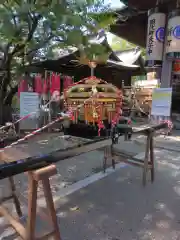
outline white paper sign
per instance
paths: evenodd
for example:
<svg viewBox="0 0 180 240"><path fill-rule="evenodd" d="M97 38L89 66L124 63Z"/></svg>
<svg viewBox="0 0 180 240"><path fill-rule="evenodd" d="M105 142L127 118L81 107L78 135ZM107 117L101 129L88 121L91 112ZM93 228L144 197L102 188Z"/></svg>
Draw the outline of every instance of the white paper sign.
<svg viewBox="0 0 180 240"><path fill-rule="evenodd" d="M169 117L171 113L172 94L172 88L155 88L152 95L152 104L151 115L156 116L165 116Z"/></svg>
<svg viewBox="0 0 180 240"><path fill-rule="evenodd" d="M160 81L157 79L153 79L155 80L143 80L135 81L134 84L135 87L139 87L150 88L157 88L159 84Z"/></svg>
<svg viewBox="0 0 180 240"><path fill-rule="evenodd" d="M32 115L28 118L32 118L31 119L39 116L39 111L40 101L39 94L34 92L21 92L20 95L20 117L23 117L33 112L35 112L36 113Z"/></svg>

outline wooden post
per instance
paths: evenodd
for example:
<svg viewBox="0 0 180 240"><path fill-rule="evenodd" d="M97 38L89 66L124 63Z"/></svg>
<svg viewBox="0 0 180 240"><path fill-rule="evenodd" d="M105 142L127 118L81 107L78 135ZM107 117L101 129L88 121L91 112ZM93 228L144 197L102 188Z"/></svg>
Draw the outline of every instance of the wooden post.
<svg viewBox="0 0 180 240"><path fill-rule="evenodd" d="M28 205L28 213L27 234L27 240L32 240L36 239L35 236L35 226L36 218L37 198L37 190L38 184L41 180L43 186L44 194L47 206L48 211L51 218L51 221L53 225L53 231L50 233L48 233L48 236L53 236L55 240L61 240L56 214L56 212L54 206L52 194L50 186L49 177L56 174L57 173L56 166L52 165L29 173L28 172L29 184ZM45 237L43 235L42 239Z"/></svg>
<svg viewBox="0 0 180 240"><path fill-rule="evenodd" d="M110 154L112 158L112 166L114 170L115 168L115 164L116 164L113 151L113 142L110 147Z"/></svg>
<svg viewBox="0 0 180 240"><path fill-rule="evenodd" d="M149 159L150 145L151 133L148 133L147 136L146 148L145 153L144 163L143 172L143 184L145 187L147 180L147 175L148 169Z"/></svg>
<svg viewBox="0 0 180 240"><path fill-rule="evenodd" d="M53 200L51 189L49 179L45 178L42 181L44 192L45 197L47 206L48 211L49 209L49 214L51 218L52 223L54 227L54 239L57 240L61 240L58 224L57 220L56 213L54 205Z"/></svg>
<svg viewBox="0 0 180 240"><path fill-rule="evenodd" d="M150 156L151 170L151 182L154 182L154 176L155 178L154 174L155 176L154 169L154 134L152 133L150 137Z"/></svg>
<svg viewBox="0 0 180 240"><path fill-rule="evenodd" d="M116 142L112 140L111 153L112 163L115 167L115 160L119 161L132 165L140 167L143 169L142 180L143 185L145 186L147 182L147 174L150 170L151 176L151 181L153 184L154 180L155 171L154 158L154 134L158 129L163 127L162 124L160 124L161 126L149 127L145 129L138 131L135 133L139 132L144 133L142 134L146 136L146 142L145 155L144 159L140 159L126 152L122 153L124 152L115 147L116 146ZM105 159L104 163L108 162L107 161L107 157L105 155Z"/></svg>
<svg viewBox="0 0 180 240"><path fill-rule="evenodd" d="M104 148L104 154L103 165L103 169L104 173L106 172L107 164L108 159L111 158L112 164L113 169L115 169L115 161L113 151L113 144L110 146L108 146Z"/></svg>
<svg viewBox="0 0 180 240"><path fill-rule="evenodd" d="M29 187L28 196L28 213L27 230L27 240L34 240L35 236L35 230L36 216L37 204L36 206L37 198L37 193L38 183L34 178L33 180L33 175L32 173L28 173L28 189Z"/></svg>
<svg viewBox="0 0 180 240"><path fill-rule="evenodd" d="M13 177L10 177L9 180L12 193L12 196L14 203L16 211L19 217L22 217L22 213L20 203L18 198L16 194L16 189Z"/></svg>
<svg viewBox="0 0 180 240"><path fill-rule="evenodd" d="M107 162L107 147L104 148L104 153L103 164L103 168L104 174L106 172Z"/></svg>

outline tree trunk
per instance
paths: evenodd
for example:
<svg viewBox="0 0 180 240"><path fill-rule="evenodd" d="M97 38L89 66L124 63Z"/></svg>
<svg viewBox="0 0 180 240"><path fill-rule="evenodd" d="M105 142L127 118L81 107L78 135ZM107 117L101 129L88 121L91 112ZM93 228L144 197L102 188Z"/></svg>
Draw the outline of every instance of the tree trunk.
<svg viewBox="0 0 180 240"><path fill-rule="evenodd" d="M7 105L11 106L12 104L12 100L14 96L18 91L18 85L16 85L13 89L12 87L10 91L9 91L4 99L4 101L3 101L5 105Z"/></svg>
<svg viewBox="0 0 180 240"><path fill-rule="evenodd" d="M0 125L5 125L5 123L10 122L12 122L12 109L10 105L3 105L1 102L0 104Z"/></svg>
<svg viewBox="0 0 180 240"><path fill-rule="evenodd" d="M1 79L1 83L0 94L0 125L5 125L6 122L12 122L12 110L11 106L13 97L16 92L17 92L18 88L17 85L14 89L13 87L8 93L7 90L7 82L9 82L9 79L5 78L3 79Z"/></svg>

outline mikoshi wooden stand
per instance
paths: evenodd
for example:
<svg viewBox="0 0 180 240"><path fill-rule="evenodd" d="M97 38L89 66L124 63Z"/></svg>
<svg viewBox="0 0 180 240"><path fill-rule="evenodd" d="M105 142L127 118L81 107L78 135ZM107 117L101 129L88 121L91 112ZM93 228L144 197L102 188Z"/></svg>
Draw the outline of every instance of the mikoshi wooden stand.
<svg viewBox="0 0 180 240"><path fill-rule="evenodd" d="M142 160L127 154L128 153L123 153L119 151L118 150L114 145L112 149L112 158L114 158L116 162L117 161L122 161L129 164L140 167L143 169L143 173L142 180L144 186L146 185L147 181L147 175L150 170L151 178L151 182L154 182L154 146L153 141L154 141L153 137L153 133L148 133L150 134L147 134L146 142L145 153L144 159L142 159Z"/></svg>
<svg viewBox="0 0 180 240"><path fill-rule="evenodd" d="M162 129L167 127L167 124L159 124L155 125L151 125L150 127L144 127L143 129L139 130L134 130L133 133L136 134L142 134L146 136L145 156L143 160L134 157L129 154L124 152L124 153L115 146L117 142L113 143L108 153L106 149L104 163L104 170L105 172L107 161L107 159L110 158L112 159L112 165L114 169L115 167L115 163L116 161L120 161L136 166L140 167L143 169L143 173L142 180L144 186L146 185L147 181L147 175L150 170L151 178L151 182L154 182L155 173L154 160L154 135L155 131ZM127 141L127 137L125 137L126 142Z"/></svg>
<svg viewBox="0 0 180 240"><path fill-rule="evenodd" d="M60 233L58 227L55 210L53 202L49 179L51 176L57 173L56 166L52 165L46 167L46 160L38 163L35 158L34 160L34 166L31 161L31 167L38 168L38 170L32 171L27 172L28 176L28 188L29 192L28 197L28 218L27 223L25 226L20 223L22 216L21 206L19 200L17 196L14 182L13 177L8 177L12 175L8 175L7 177L10 182L11 194L10 196L2 199L0 199L0 215L2 215L9 221L12 226L19 234L23 240L38 240L47 239L53 235L55 240L61 240ZM49 212L51 222L53 226L53 230L44 233L49 226L49 225L43 228L43 236L41 236L41 233L35 234L35 220L37 216L36 212L37 208L37 189L40 180L43 186L44 193L47 205L47 209ZM52 156L58 161L62 160L98 149L102 149L110 146L112 142L110 138L102 140L93 142L89 144L78 146L72 149L65 151L54 153ZM33 159L33 157L31 157L27 154L15 148L7 148L5 152L0 152L0 161L7 163L13 168L13 163L17 171L17 165L15 165L17 160L22 159L22 161L18 164L21 164L27 161L23 159L29 158ZM2 204L4 202L13 198L16 211L19 218L14 218ZM25 171L14 172L16 174L24 172ZM43 215L41 213L40 217L44 217L44 212ZM3 174L1 170L1 178ZM11 173L12 174L13 169Z"/></svg>
<svg viewBox="0 0 180 240"><path fill-rule="evenodd" d="M28 177L28 215L27 220L22 225L21 220L23 218L23 214L22 214L20 202L17 196L15 185L13 177L10 177L9 179L11 191L11 195L9 197L1 198L0 201L0 215L4 216L9 222L12 227L13 227L23 240L39 240L48 239L52 237L56 240L61 240L55 209L51 190L50 185L49 178L57 173L56 165L51 165L46 167L27 173ZM48 225L46 221L46 227L43 228L43 232L38 232L36 229L36 220L38 216L37 213L37 197L38 185L41 181L42 184L48 212L49 213L46 219L48 221ZM3 203L11 199L13 199L18 218L13 216L9 212L7 208L3 206ZM7 160L13 161L10 157L3 153L1 153L1 160ZM49 231L49 220L50 220L52 227ZM40 215L40 219L44 221L44 215L43 217Z"/></svg>

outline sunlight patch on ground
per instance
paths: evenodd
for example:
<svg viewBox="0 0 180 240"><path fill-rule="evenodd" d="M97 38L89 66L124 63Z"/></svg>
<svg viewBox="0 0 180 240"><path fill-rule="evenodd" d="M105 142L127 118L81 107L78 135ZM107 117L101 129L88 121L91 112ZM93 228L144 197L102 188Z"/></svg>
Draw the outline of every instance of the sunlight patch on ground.
<svg viewBox="0 0 180 240"><path fill-rule="evenodd" d="M174 186L173 188L175 192L176 192L179 197L180 195L180 186Z"/></svg>
<svg viewBox="0 0 180 240"><path fill-rule="evenodd" d="M161 165L163 165L169 167L174 170L180 170L180 167L175 164L167 162L167 160L161 160Z"/></svg>
<svg viewBox="0 0 180 240"><path fill-rule="evenodd" d="M173 219L175 218L175 214L173 214L173 212L168 208L166 204L162 203L158 203L155 207L158 211L159 210L165 214L168 218Z"/></svg>
<svg viewBox="0 0 180 240"><path fill-rule="evenodd" d="M152 214L146 214L143 220L143 222L150 222L154 219L153 218Z"/></svg>
<svg viewBox="0 0 180 240"><path fill-rule="evenodd" d="M159 228L164 229L170 229L170 223L166 220L162 220L158 222L156 222L156 226Z"/></svg>
<svg viewBox="0 0 180 240"><path fill-rule="evenodd" d="M36 143L40 144L48 144L48 140L41 140Z"/></svg>
<svg viewBox="0 0 180 240"><path fill-rule="evenodd" d="M163 139L170 141L174 140L175 141L180 141L180 136L167 136ZM161 137L162 139L162 136Z"/></svg>

